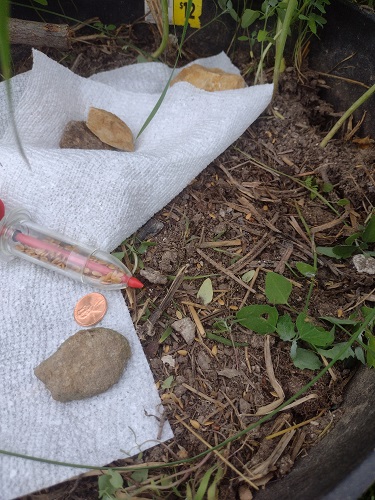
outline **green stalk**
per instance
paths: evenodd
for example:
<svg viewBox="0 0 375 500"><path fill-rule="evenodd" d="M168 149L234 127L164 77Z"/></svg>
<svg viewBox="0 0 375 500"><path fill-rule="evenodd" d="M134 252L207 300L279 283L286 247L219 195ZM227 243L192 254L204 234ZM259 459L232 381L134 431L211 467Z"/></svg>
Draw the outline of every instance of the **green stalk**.
<svg viewBox="0 0 375 500"><path fill-rule="evenodd" d="M277 31L279 31L279 27L282 23L281 30L281 34L279 38L276 43L276 51L275 60L273 81L274 87L274 97L277 92L281 66L283 56L285 47L286 41L290 27L293 15L297 9L298 0L287 0L288 2L284 20L280 24L280 19L278 19Z"/></svg>
<svg viewBox="0 0 375 500"><path fill-rule="evenodd" d="M309 227L305 220L297 203L296 202L295 206L299 216L303 224L311 243L311 249L313 257L313 264L315 269L317 270L318 263L318 259L315 245L314 236L311 232ZM315 287L315 277L311 277L310 283L303 310L307 314L309 306L314 287Z"/></svg>
<svg viewBox="0 0 375 500"><path fill-rule="evenodd" d="M9 48L10 44L9 37L8 21L9 17L9 0L0 0L0 54L2 75L5 80L9 80L10 76L10 52Z"/></svg>
<svg viewBox="0 0 375 500"><path fill-rule="evenodd" d="M254 84L255 86L258 82L262 71L263 65L264 60L268 52L274 44L271 41L264 50L262 50L260 59L254 80ZM281 32L281 29L276 32L274 39L275 41L276 39L276 45L279 36Z"/></svg>
<svg viewBox="0 0 375 500"><path fill-rule="evenodd" d="M360 106L375 93L375 84L367 90L359 99L354 102L337 122L332 128L329 132L320 143L320 147L323 148L327 145L329 141L336 133L343 124L348 117Z"/></svg>
<svg viewBox="0 0 375 500"><path fill-rule="evenodd" d="M183 28L183 32L181 37L181 41L179 45L178 52L174 66L170 76L164 88L162 93L154 107L142 126L136 138L138 139L143 132L149 124L158 111L162 103L169 88L170 83L174 74L178 62L181 56L182 48L185 38L187 30L188 25L188 21L191 13L192 7L192 0L188 0L187 5L185 22Z"/></svg>
<svg viewBox="0 0 375 500"><path fill-rule="evenodd" d="M9 0L0 0L0 55L2 75L5 81L7 97L7 101L9 112L11 126L13 130L14 136L20 153L28 168L31 170L31 166L23 148L18 132L15 120L13 105L10 79L11 75L10 66L10 50L9 27L8 25L9 21Z"/></svg>
<svg viewBox="0 0 375 500"><path fill-rule="evenodd" d="M163 33L161 43L157 50L150 56L155 59L156 59L163 53L167 46L169 35L169 29L168 6L168 0L161 0L162 8L162 17Z"/></svg>

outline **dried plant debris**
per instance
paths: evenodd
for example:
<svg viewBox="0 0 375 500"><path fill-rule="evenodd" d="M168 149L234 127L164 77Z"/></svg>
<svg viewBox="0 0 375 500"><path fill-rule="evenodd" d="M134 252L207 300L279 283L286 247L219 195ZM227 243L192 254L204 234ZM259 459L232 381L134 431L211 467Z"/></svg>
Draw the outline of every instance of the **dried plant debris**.
<svg viewBox="0 0 375 500"><path fill-rule="evenodd" d="M62 402L82 399L94 396L104 392L118 382L125 368L131 353L129 344L126 338L116 331L106 328L91 328L79 331L66 340L50 357L39 364L34 370L35 375L43 382L55 400Z"/></svg>

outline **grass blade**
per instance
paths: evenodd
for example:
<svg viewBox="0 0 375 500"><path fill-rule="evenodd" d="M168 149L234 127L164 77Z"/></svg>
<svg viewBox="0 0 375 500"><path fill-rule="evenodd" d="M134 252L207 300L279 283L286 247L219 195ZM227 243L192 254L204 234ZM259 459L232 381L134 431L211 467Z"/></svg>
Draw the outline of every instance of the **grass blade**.
<svg viewBox="0 0 375 500"><path fill-rule="evenodd" d="M7 97L7 101L9 112L10 120L17 146L21 155L29 169L31 170L31 166L23 148L16 125L13 106L11 86L10 79L11 75L10 66L10 45L8 21L9 21L9 0L0 0L0 55L2 75L5 81Z"/></svg>
<svg viewBox="0 0 375 500"><path fill-rule="evenodd" d="M167 92L179 59L180 59L181 55L182 48L186 35L188 25L188 21L191 13L193 0L188 0L186 9L186 13L185 22L183 27L183 31L180 42L178 52L175 63L170 76L166 84L162 93L153 109L142 126L136 138L138 139L154 117L158 111L164 99Z"/></svg>

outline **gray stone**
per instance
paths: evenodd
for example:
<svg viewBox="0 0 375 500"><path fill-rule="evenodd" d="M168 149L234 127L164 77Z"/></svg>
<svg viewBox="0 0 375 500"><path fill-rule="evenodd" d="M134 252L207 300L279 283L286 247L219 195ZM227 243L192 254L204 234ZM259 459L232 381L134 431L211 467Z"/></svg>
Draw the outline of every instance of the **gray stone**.
<svg viewBox="0 0 375 500"><path fill-rule="evenodd" d="M203 353L202 351L198 353L196 360L198 365L202 370L203 371L208 371L210 368L211 360L209 356L204 352Z"/></svg>
<svg viewBox="0 0 375 500"><path fill-rule="evenodd" d="M218 371L218 375L223 376L230 379L241 375L241 372L235 369L231 368L225 368L222 370Z"/></svg>
<svg viewBox="0 0 375 500"><path fill-rule="evenodd" d="M182 336L185 342L189 345L193 343L195 338L196 328L195 324L189 317L185 317L180 320L178 320L171 324L172 328Z"/></svg>
<svg viewBox="0 0 375 500"><path fill-rule="evenodd" d="M358 254L353 257L353 263L357 271L357 272L362 273L370 274L371 275L375 274L375 260L374 258L370 256L366 256L362 254Z"/></svg>
<svg viewBox="0 0 375 500"><path fill-rule="evenodd" d="M112 329L104 328L92 328L79 331L70 337L58 348L56 352L37 366L34 370L35 375L43 382L55 400L63 402L87 398L102 393L118 382L131 355L129 343L125 337Z"/></svg>
<svg viewBox="0 0 375 500"><path fill-rule="evenodd" d="M71 121L67 123L60 140L60 148L82 149L103 150L114 150L113 147L104 143L93 133L89 130L84 121Z"/></svg>
<svg viewBox="0 0 375 500"><path fill-rule="evenodd" d="M160 284L164 285L168 282L168 278L160 273L158 270L156 270L149 268L145 268L140 271L141 276L148 280L151 283L156 284Z"/></svg>
<svg viewBox="0 0 375 500"><path fill-rule="evenodd" d="M141 241L147 240L149 238L153 237L159 233L164 227L164 223L154 218L152 218L144 224L139 230L137 233L137 238Z"/></svg>

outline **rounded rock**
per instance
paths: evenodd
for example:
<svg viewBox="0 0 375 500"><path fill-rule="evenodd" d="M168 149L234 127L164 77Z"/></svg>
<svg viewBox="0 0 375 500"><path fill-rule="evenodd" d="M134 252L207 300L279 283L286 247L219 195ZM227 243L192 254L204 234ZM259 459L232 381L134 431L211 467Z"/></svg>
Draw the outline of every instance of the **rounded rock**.
<svg viewBox="0 0 375 500"><path fill-rule="evenodd" d="M64 341L54 354L39 364L34 370L35 375L43 382L55 400L62 402L84 399L104 392L118 382L126 366L131 354L129 343L125 337L117 331L106 328L92 328L79 331Z"/></svg>

